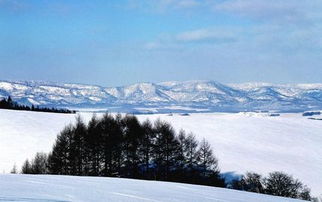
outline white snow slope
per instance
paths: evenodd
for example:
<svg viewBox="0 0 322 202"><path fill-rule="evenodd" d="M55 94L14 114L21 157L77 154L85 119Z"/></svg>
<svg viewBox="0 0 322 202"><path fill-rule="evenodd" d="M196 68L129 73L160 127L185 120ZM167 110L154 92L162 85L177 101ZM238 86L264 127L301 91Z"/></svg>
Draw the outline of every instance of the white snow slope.
<svg viewBox="0 0 322 202"><path fill-rule="evenodd" d="M139 119L142 121L148 118L152 120L160 118L173 124L176 130L184 129L188 132L193 132L199 140L204 137L210 142L219 161L222 172L233 172L242 174L248 171L253 171L266 175L272 171L283 171L294 176L310 187L314 195L322 194L322 122L317 120L310 120L300 114L283 114L279 117L269 117L264 114L248 113L231 114L227 113L217 113L205 114L192 114L189 116L182 116L175 114L173 116L163 115L138 115ZM56 136L66 124L73 122L75 119L75 115L45 113L35 112L29 112L5 110L0 110L0 171L8 173L15 163L20 168L23 161L27 158L31 158L37 152L42 151L46 152L50 151ZM91 113L81 113L85 120L89 120L92 115Z"/></svg>
<svg viewBox="0 0 322 202"><path fill-rule="evenodd" d="M39 202L106 202L110 201L115 202L137 202L148 201L153 202L170 201L174 202L178 201L185 202L275 202L300 202L300 200L250 193L218 188L175 183L136 180L112 178L92 177L51 176L14 175L0 175L0 201Z"/></svg>

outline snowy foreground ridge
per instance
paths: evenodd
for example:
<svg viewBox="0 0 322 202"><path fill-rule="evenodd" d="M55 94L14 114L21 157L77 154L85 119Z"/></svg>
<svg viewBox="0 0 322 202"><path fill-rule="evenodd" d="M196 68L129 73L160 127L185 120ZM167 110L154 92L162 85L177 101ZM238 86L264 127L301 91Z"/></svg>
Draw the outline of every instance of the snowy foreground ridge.
<svg viewBox="0 0 322 202"><path fill-rule="evenodd" d="M140 83L132 85L119 87L106 87L90 85L70 84L62 84L43 82L16 82L0 81L0 97L5 97L10 95L20 103L40 105L45 106L83 108L100 108L106 110L117 112L135 112L139 113L162 112L166 113L171 112L214 112L218 111L227 112L237 111L270 110L285 112L295 112L309 110L318 110L322 109L322 84L305 84L283 85L260 83L232 84L226 85L212 81L165 82L156 84L152 83Z"/></svg>
<svg viewBox="0 0 322 202"><path fill-rule="evenodd" d="M204 137L209 141L213 148L215 154L219 160L219 165L223 173L242 174L248 171L253 171L265 175L273 171L283 171L299 179L311 188L313 197L322 195L322 146L322 122L317 120L311 120L299 114L283 114L279 117L272 117L257 113L241 113L237 114L225 113L217 113L205 114L199 113L188 116L182 116L175 114L171 116L159 114L151 115L139 115L138 117L141 122L147 119L154 120L159 118L171 123L177 131L184 129L188 132L193 132L199 141ZM0 110L0 172L9 173L15 163L19 169L26 158L31 159L36 153L41 151L46 152L50 151L58 133L61 131L64 126L75 121L75 115L7 110ZM87 121L91 118L92 113L80 113L84 120Z"/></svg>
<svg viewBox="0 0 322 202"><path fill-rule="evenodd" d="M215 202L298 202L302 200L297 200L279 197L265 195L218 188L185 184L164 182L136 180L115 178L91 177L52 176L46 175L41 176L31 175L0 175L0 201L35 202L140 202L144 201L157 202Z"/></svg>

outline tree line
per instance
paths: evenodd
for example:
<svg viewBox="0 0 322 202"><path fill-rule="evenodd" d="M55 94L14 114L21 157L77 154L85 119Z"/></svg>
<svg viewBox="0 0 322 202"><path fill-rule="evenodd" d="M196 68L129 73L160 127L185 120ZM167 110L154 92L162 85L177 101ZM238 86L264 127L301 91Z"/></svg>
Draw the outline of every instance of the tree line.
<svg viewBox="0 0 322 202"><path fill-rule="evenodd" d="M1 100L0 101L0 109L9 109L18 110L31 111L42 112L61 113L76 113L76 111L65 109L50 108L46 107L42 107L31 105L31 107L29 106L20 104L16 102L9 96L6 100L6 98L4 98Z"/></svg>
<svg viewBox="0 0 322 202"><path fill-rule="evenodd" d="M233 180L227 187L235 189L239 190L258 193L294 198L311 201L312 199L309 188L297 179L293 178L293 176L287 174L282 172L275 172L269 173L267 177L263 177L262 175L252 172L248 172L239 179Z"/></svg>
<svg viewBox="0 0 322 202"><path fill-rule="evenodd" d="M205 140L198 142L193 134L187 134L182 130L177 135L172 126L168 123L158 120L153 123L146 121L141 124L135 116L129 115L124 116L120 115L113 116L110 114L105 114L100 120L94 116L87 125L78 117L75 124L67 126L58 136L52 150L47 156L43 154L39 153L32 162L26 161L22 169L23 173L71 175L86 176L100 176L133 178L137 179L158 180L189 183L207 185L225 187L224 179L220 175L218 161L214 155L209 143ZM36 162L41 162L46 163L41 166Z"/></svg>
<svg viewBox="0 0 322 202"><path fill-rule="evenodd" d="M25 161L22 167L22 173L27 174L49 174L66 175L120 177L139 179L168 181L195 184L229 188L246 191L310 200L311 198L309 189L299 181L291 176L280 172L271 173L268 177L264 178L260 175L255 173L248 173L244 176L229 183L226 183L224 178L220 171L217 158L216 158L210 145L205 139L199 142L192 133L187 134L183 129L178 134L169 123L158 120L154 122L147 120L141 123L134 115L113 115L106 113L102 118L98 118L94 115L87 124L78 116L74 125L69 125L62 130L58 136L53 146L52 150L49 154L41 153L37 153L34 159Z"/></svg>

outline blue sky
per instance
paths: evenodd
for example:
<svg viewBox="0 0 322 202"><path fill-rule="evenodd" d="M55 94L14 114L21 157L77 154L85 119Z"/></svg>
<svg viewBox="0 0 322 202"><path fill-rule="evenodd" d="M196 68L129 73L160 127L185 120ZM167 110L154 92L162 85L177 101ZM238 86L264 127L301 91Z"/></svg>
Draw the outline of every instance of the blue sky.
<svg viewBox="0 0 322 202"><path fill-rule="evenodd" d="M256 81L278 83L304 83L321 82L322 68L322 1L316 0L183 0L75 0L0 0L0 79L9 80L38 80L97 84L107 86L124 85L139 82L156 82L172 80L214 80L225 83L234 83Z"/></svg>

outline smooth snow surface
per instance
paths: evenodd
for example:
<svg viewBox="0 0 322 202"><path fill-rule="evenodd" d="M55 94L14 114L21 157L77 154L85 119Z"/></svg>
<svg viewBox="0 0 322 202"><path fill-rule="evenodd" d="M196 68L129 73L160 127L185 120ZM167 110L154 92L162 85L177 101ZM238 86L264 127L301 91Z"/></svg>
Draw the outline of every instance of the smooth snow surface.
<svg viewBox="0 0 322 202"><path fill-rule="evenodd" d="M300 200L250 193L218 188L202 186L174 183L125 179L94 177L81 177L59 176L44 176L22 175L0 175L0 201L35 202L125 202L141 202L143 201L158 202L232 202L300 202Z"/></svg>
<svg viewBox="0 0 322 202"><path fill-rule="evenodd" d="M204 137L210 142L219 161L220 167L222 172L233 172L237 174L242 174L248 171L253 171L266 175L272 171L282 171L292 175L300 180L311 188L314 195L322 194L322 121L314 120L310 120L300 114L283 114L279 117L270 117L266 114L252 113L241 113L237 114L221 113L213 113L211 114L201 113L199 114L190 114L190 116L181 116L177 114L170 116L166 114L160 115L139 115L140 122L146 119L155 120L159 118L172 123L176 130L184 129L188 132L193 132L199 140ZM57 134L61 131L64 126L75 120L75 115L17 111L5 110L0 110L0 171L8 173L16 162L19 169L24 160L33 157L36 152L41 151L47 152L50 151ZM81 113L81 116L87 121L93 115L90 113Z"/></svg>

